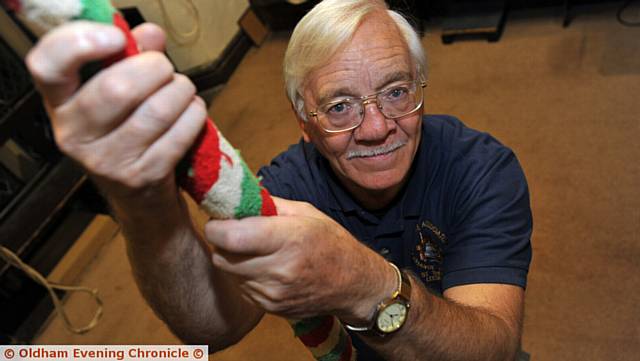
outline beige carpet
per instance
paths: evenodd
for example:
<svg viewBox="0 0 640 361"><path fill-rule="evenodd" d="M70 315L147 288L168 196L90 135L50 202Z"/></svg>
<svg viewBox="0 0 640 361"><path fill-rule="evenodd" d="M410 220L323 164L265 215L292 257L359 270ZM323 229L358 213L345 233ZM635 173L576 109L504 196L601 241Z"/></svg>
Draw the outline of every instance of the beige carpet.
<svg viewBox="0 0 640 361"><path fill-rule="evenodd" d="M424 39L430 61L429 86L426 97L426 110L432 113L446 113L458 116L469 126L489 132L514 149L524 167L530 185L534 215L534 258L530 273L523 345L535 361L572 360L637 360L640 353L640 102L640 28L626 28L616 23L612 11L606 13L578 16L568 29L561 29L561 19L550 17L509 19L503 39L499 43L466 42L445 46L440 43L438 30L432 30ZM250 51L229 82L214 98L210 113L231 142L239 149L254 170L298 138L298 130L283 93L280 66L287 39L287 35L275 34L261 48ZM62 329L59 320L54 320L37 341L45 343L172 343L176 341L145 306L132 282L121 239L116 237L82 276L82 283L100 288L106 302L104 320L97 330L83 336L71 336ZM269 317L240 344L210 358L217 360L301 360L300 347L291 341L291 333L280 319ZM85 312L85 301L73 296L68 303L78 312Z"/></svg>

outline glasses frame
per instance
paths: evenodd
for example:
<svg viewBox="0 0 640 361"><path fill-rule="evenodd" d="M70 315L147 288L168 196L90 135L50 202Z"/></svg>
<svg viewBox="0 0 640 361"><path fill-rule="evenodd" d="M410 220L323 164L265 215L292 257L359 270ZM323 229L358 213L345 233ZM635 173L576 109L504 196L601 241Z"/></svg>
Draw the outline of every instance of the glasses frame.
<svg viewBox="0 0 640 361"><path fill-rule="evenodd" d="M367 104L375 102L378 108L385 117L389 119L398 119L414 112L422 106L424 102L424 93L423 93L420 101L414 109L403 114L393 117L389 117L381 111L381 105L378 99L379 95L389 90L394 87L386 87L386 88L373 94L357 97L348 97L344 99L327 102L318 106L315 111L308 112L308 116L314 117L319 126L327 133L338 133L350 131L360 126L364 120L364 109ZM325 128L319 121L318 117L320 108L329 105L333 103L338 104L346 100L356 101L363 104L362 105L363 112L360 121L356 124L347 128L338 130L330 130ZM414 80L412 81L403 82L397 85L411 83L416 84L416 91L418 86L423 89L427 87L427 82L424 80Z"/></svg>

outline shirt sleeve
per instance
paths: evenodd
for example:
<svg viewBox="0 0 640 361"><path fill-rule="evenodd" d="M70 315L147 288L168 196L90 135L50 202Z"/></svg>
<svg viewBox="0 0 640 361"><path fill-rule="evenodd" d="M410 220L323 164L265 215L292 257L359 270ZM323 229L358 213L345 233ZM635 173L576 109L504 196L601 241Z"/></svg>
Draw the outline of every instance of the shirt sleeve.
<svg viewBox="0 0 640 361"><path fill-rule="evenodd" d="M442 285L444 289L459 285L479 283L492 283L511 284L526 287L527 275L531 258L531 245L532 219L528 188L524 173L515 155L506 147L500 146L498 151L485 153L466 160L457 167L458 179L451 202L454 208L449 243L445 248Z"/></svg>

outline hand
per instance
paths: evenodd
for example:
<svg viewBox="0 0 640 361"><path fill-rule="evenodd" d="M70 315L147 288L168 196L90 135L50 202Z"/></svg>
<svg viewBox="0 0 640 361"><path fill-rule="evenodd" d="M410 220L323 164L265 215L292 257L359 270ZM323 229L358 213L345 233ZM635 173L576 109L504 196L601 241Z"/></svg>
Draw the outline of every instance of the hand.
<svg viewBox="0 0 640 361"><path fill-rule="evenodd" d="M108 197L117 199L150 198L150 194L176 193L174 168L192 144L202 128L206 117L205 103L195 95L195 88L187 77L175 73L169 60L160 51L164 48L165 36L161 29L151 24L141 25L132 32L143 52L139 55L125 59L101 71L81 86L78 69L87 62L101 60L121 51L125 45L124 35L119 29L107 25L85 22L74 22L57 28L45 35L27 56L27 65L44 99L46 109L51 119L55 140L62 152L81 164Z"/></svg>
<svg viewBox="0 0 640 361"><path fill-rule="evenodd" d="M235 277L246 298L268 312L291 318L300 318L333 313L348 323L363 324L369 320L377 304L395 290L396 282L395 273L382 257L360 243L341 226L308 203L289 201L273 197L280 215L273 217L252 217L241 220L211 221L205 226L205 237L215 248L212 255L212 261L215 266Z"/></svg>

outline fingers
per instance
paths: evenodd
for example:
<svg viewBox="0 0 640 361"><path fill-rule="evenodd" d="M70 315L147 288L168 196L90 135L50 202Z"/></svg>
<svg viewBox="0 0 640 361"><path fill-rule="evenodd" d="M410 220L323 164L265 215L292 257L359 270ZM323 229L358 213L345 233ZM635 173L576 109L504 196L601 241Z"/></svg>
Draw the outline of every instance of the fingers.
<svg viewBox="0 0 640 361"><path fill-rule="evenodd" d="M282 237L275 237L274 229L278 227L279 220L283 217L250 217L240 220L228 220L220 221L216 220L208 222L205 226L205 235L208 241L217 248L227 252L241 255L256 256L267 255L275 252L279 249L282 242Z"/></svg>
<svg viewBox="0 0 640 361"><path fill-rule="evenodd" d="M144 23L131 30L133 36L141 51L157 51L162 52L165 50L166 40L166 36L163 30L158 25L151 23Z"/></svg>
<svg viewBox="0 0 640 361"><path fill-rule="evenodd" d="M264 292L272 289L258 285L257 284L257 288L247 283L244 283L239 286L245 296L250 299L253 304L259 307L269 313L278 314L285 310L288 310L287 303L282 302L279 298L275 298L270 297L268 293Z"/></svg>
<svg viewBox="0 0 640 361"><path fill-rule="evenodd" d="M91 173L126 185L132 189L137 189L160 182L167 177L173 177L175 167L192 145L199 134L206 120L206 109L203 101L198 98L193 98L175 122L171 119L164 121L171 126L169 130L150 130L150 133L162 133L158 140L149 145L145 137L155 137L155 135L135 136L119 129L109 134L103 139L92 143L88 146L79 147L74 152Z"/></svg>
<svg viewBox="0 0 640 361"><path fill-rule="evenodd" d="M64 128L65 132L73 134L82 134L81 142L88 142L101 137L118 126L145 99L165 85L173 80L174 75L172 65L163 54L156 52L146 52L137 56L126 59L102 71L96 75L85 84L82 90L66 103L60 106L54 120L54 126Z"/></svg>
<svg viewBox="0 0 640 361"><path fill-rule="evenodd" d="M124 35L119 29L108 25L85 22L74 22L55 29L44 36L27 56L26 63L48 106L55 107L64 102L75 92L80 82L78 71L81 66L88 62L105 58L122 50L126 42Z"/></svg>
<svg viewBox="0 0 640 361"><path fill-rule="evenodd" d="M263 270L267 262L263 257L257 257L230 253L221 249L217 249L212 252L211 258L214 266L237 277L244 279L261 278L264 272Z"/></svg>
<svg viewBox="0 0 640 361"><path fill-rule="evenodd" d="M196 89L192 82L185 76L181 74L172 74L172 80L154 93L149 95L143 95L146 100L136 109L122 126L114 132L119 136L135 138L139 139L139 143L145 145L150 145L166 132L195 99L195 95ZM158 84L154 82L149 82L152 83L140 88L139 93L143 94L147 91L151 90Z"/></svg>
<svg viewBox="0 0 640 361"><path fill-rule="evenodd" d="M144 165L145 171L151 174L166 174L173 171L179 162L193 145L204 126L207 116L206 106L203 100L198 97L194 97L180 116L173 126L151 145L140 158L139 162Z"/></svg>
<svg viewBox="0 0 640 361"><path fill-rule="evenodd" d="M214 266L232 275L243 292L251 298L253 302L270 312L278 312L287 308L287 304L295 300L292 298L293 294L286 291L296 287L296 282L295 273L287 271L284 266L280 267L274 269L271 256L259 257L244 256L230 253L218 250L212 254L212 262ZM296 297L301 296L296 293Z"/></svg>
<svg viewBox="0 0 640 361"><path fill-rule="evenodd" d="M283 317L299 319L315 315L317 311L317 307L308 308L308 301L315 296L306 292L300 293L300 288L295 284L284 284L278 281L262 281L255 279L241 279L236 278L240 289L244 298L267 312L277 314Z"/></svg>

